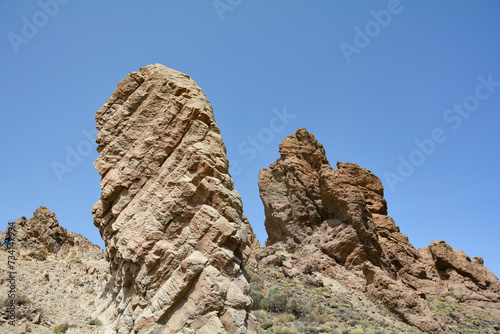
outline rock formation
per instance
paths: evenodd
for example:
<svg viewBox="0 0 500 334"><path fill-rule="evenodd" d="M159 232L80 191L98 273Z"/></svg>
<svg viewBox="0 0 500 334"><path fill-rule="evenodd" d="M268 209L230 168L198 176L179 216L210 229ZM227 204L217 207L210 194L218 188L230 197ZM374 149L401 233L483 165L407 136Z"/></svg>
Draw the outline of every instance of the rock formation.
<svg viewBox="0 0 500 334"><path fill-rule="evenodd" d="M95 116L99 132L96 140L100 154L95 165L101 177L102 198L93 206L94 223L99 229L106 245L106 256L110 263L111 278L100 310L110 322L108 326L118 333L253 333L253 319L248 312L251 306L250 292L244 268L251 251L250 242L242 215L242 203L229 174L225 148L209 102L203 92L189 76L155 63L131 73L119 83L117 89Z"/></svg>
<svg viewBox="0 0 500 334"><path fill-rule="evenodd" d="M250 254L249 258L254 258L255 254L261 250L262 246L257 238L249 221L247 217L243 215L242 219L245 225L248 237L251 250L251 254Z"/></svg>
<svg viewBox="0 0 500 334"><path fill-rule="evenodd" d="M3 246L0 250L0 262L7 265L0 267L0 295L2 295L2 306L0 310L0 333L18 334L30 332L34 334L53 333L56 325L67 323L74 333L92 333L95 327L87 323L96 298L103 290L107 271L107 264L104 258L104 251L81 235L68 231L60 225L55 213L42 206L33 213L33 217L29 219L23 216L14 221L13 241L8 252ZM2 240L8 230L1 232Z"/></svg>
<svg viewBox="0 0 500 334"><path fill-rule="evenodd" d="M500 284L497 278L484 267L480 258L470 260L463 252L454 250L444 242L434 242L427 248L416 250L387 214L387 204L383 196L383 185L373 173L352 163L337 163L337 169L333 169L329 164L322 145L312 135L303 128L285 139L280 145L281 157L267 169L260 170L259 179L260 195L264 205L266 217L265 224L269 236L265 249L256 254L256 258L268 264L282 265L280 252L302 253L296 262L281 266L286 275L294 275L294 271L308 273L319 271L341 281L346 285L371 294L380 300L405 321L425 331L434 333L447 331L444 325L447 321L432 312L425 297L453 297L453 302L496 319L500 319Z"/></svg>
<svg viewBox="0 0 500 334"><path fill-rule="evenodd" d="M98 259L102 257L102 251L98 246L93 244L81 235L68 231L60 225L54 212L48 210L45 206L40 206L33 214L32 218L28 219L24 216L16 219L14 224L16 233L14 237L17 247L33 250L44 250L61 258L76 257L81 253L91 254L94 258Z"/></svg>

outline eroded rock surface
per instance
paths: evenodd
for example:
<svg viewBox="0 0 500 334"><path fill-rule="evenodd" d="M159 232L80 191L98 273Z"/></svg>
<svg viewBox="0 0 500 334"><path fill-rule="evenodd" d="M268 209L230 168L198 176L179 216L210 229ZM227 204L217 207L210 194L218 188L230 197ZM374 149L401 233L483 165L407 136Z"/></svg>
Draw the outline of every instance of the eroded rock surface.
<svg viewBox="0 0 500 334"><path fill-rule="evenodd" d="M40 251L44 250L53 254L57 257L67 258L80 257L83 253L97 259L102 258L102 249L96 245L93 244L81 235L68 231L60 225L54 212L49 210L45 206L41 206L33 213L33 217L29 219L23 216L15 220L14 224L16 232L14 238L18 247L35 251Z"/></svg>
<svg viewBox="0 0 500 334"><path fill-rule="evenodd" d="M268 168L261 170L259 177L260 195L264 205L266 217L265 225L269 236L265 248L256 254L256 259L264 263L280 266L285 275L293 277L295 271L306 273L320 272L338 280L347 286L369 293L377 298L406 322L428 332L449 332L451 327L446 325L452 320L433 313L426 297L453 297L452 302L498 320L500 316L500 292L498 279L483 266L482 259L478 258L471 260L461 251L454 250L444 242L434 242L428 247L417 251L387 213L387 204L383 196L383 186L379 179L371 172L352 163L337 163L337 169L333 169L327 160L323 146L306 129L302 128L282 141L280 148L281 157ZM283 263L281 254L300 254Z"/></svg>
<svg viewBox="0 0 500 334"><path fill-rule="evenodd" d="M262 246L259 241L253 230L253 229L247 217L243 215L242 219L245 225L250 246L251 250L250 258L254 258L256 253L260 252L262 248Z"/></svg>
<svg viewBox="0 0 500 334"><path fill-rule="evenodd" d="M189 76L155 63L132 73L122 80L109 100L96 114L98 150L101 154L94 164L102 176L101 185L102 197L93 207L94 221L106 243L106 255L110 263L111 278L101 311L108 316L110 328L119 333L252 333L254 329L253 319L248 312L251 306L249 285L245 276L244 266L251 252L249 238L242 217L242 203L229 174L225 148L209 102L203 92Z"/></svg>
<svg viewBox="0 0 500 334"><path fill-rule="evenodd" d="M4 247L0 248L0 262L5 263L0 269L0 293L3 297L0 313L0 333L18 334L25 333L42 334L55 332L54 327L59 324L68 323L73 333L94 333L95 326L88 325L90 315L94 308L96 298L104 289L107 273L107 264L104 258L104 251L81 235L68 231L60 225L55 213L42 206L33 213L33 217L29 219L23 216L14 221L13 238L8 250ZM8 230L0 232L2 241ZM11 318L11 309L15 309L15 319ZM15 305L8 310L6 304ZM14 284L16 293L11 293Z"/></svg>
<svg viewBox="0 0 500 334"><path fill-rule="evenodd" d="M430 272L433 278L438 284L431 288L426 288L425 284L420 284L420 289L430 295L448 295L476 311L484 311L488 314L493 315L495 319L500 319L500 283L497 277L485 267L481 257L476 257L471 260L463 251L454 249L443 241L434 241L427 247L422 248L418 250L420 261L431 268Z"/></svg>

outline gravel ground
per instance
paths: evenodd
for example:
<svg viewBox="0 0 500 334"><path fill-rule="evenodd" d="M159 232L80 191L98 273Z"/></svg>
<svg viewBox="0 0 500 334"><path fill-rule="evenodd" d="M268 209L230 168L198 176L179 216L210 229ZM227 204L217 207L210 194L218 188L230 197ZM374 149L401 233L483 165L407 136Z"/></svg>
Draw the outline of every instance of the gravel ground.
<svg viewBox="0 0 500 334"><path fill-rule="evenodd" d="M89 321L93 318L92 314L95 310L97 300L104 289L108 273L108 265L104 259L97 260L100 256L96 256L95 251L91 254L82 252L78 257L56 259L53 254L49 254L46 260L38 260L29 255L29 250L16 250L14 263L16 298L16 317L14 326L10 325L7 312L8 298L11 282L7 280L9 276L8 259L9 254L4 245L0 251L0 298L2 305L0 313L0 333L53 333L55 326L67 323L69 327L66 333L103 333L102 327L89 325Z"/></svg>

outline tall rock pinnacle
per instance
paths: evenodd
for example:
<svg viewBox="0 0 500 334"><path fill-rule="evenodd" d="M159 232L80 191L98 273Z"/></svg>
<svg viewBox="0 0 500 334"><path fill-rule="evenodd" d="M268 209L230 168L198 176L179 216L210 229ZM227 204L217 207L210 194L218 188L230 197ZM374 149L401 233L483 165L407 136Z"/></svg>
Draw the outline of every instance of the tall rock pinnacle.
<svg viewBox="0 0 500 334"><path fill-rule="evenodd" d="M100 311L111 319L108 327L119 333L193 333L252 333L254 326L252 318L248 313L251 303L244 267L250 253L250 243L242 217L242 203L229 174L225 148L209 102L203 92L189 76L154 63L131 73L119 83L117 89L95 116L99 132L96 140L100 154L95 165L101 177L101 198L93 207L94 223L99 229L106 245L106 255L110 265L111 277Z"/></svg>

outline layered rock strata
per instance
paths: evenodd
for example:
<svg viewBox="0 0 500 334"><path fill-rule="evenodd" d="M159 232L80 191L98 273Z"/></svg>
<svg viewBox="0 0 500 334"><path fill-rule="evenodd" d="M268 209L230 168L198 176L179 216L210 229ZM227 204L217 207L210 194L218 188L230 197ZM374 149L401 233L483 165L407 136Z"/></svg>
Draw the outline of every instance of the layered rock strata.
<svg viewBox="0 0 500 334"><path fill-rule="evenodd" d="M155 63L131 73L119 83L117 89L95 116L99 132L96 140L100 155L94 163L101 177L101 198L93 207L94 223L99 229L106 245L106 256L109 261L111 277L100 312L107 316L109 328L119 333L252 333L255 326L248 312L251 306L250 292L244 268L250 253L250 242L242 215L242 203L229 174L225 148L209 102L203 92L189 76Z"/></svg>
<svg viewBox="0 0 500 334"><path fill-rule="evenodd" d="M432 312L425 297L448 297L462 306L500 320L500 285L498 279L484 267L480 258L470 260L463 252L454 250L444 242L434 242L428 247L417 251L387 213L387 204L383 196L383 185L373 173L352 163L337 163L337 169L333 169L328 162L323 146L308 132L303 128L284 139L280 146L281 157L268 168L261 170L259 177L259 187L266 214L265 226L269 236L265 249L256 254L257 260L281 266L284 273L293 276L296 272L311 273L317 271L325 273L349 286L373 295L408 323L428 332L447 332L445 324L448 320L440 317ZM281 263L280 253L290 253L295 255L285 265Z"/></svg>

